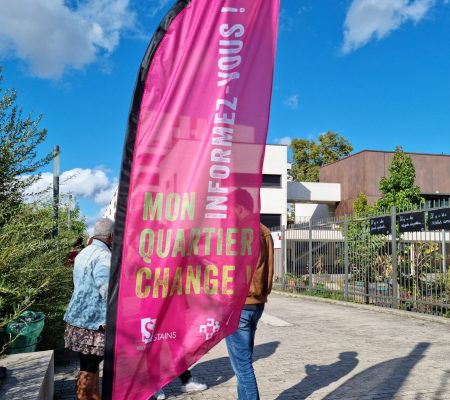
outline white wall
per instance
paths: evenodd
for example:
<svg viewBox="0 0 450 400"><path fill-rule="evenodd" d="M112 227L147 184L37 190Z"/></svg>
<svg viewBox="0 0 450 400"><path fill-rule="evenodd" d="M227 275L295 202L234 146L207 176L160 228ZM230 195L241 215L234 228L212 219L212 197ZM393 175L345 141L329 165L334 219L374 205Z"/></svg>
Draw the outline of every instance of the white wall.
<svg viewBox="0 0 450 400"><path fill-rule="evenodd" d="M329 218L330 216L334 216L335 212L335 206L330 204L325 204L303 203L295 203L295 222L297 223L304 222L310 219L318 219Z"/></svg>
<svg viewBox="0 0 450 400"><path fill-rule="evenodd" d="M289 182L288 187L287 196L289 203L294 203L295 207L295 223L304 222L310 219L318 219L327 218L335 215L336 204L340 202L341 198L341 185L337 183L324 183L302 182Z"/></svg>
<svg viewBox="0 0 450 400"><path fill-rule="evenodd" d="M271 145L266 145L265 154L263 165L263 174L282 174L287 177L287 165L288 167L287 158L287 145Z"/></svg>
<svg viewBox="0 0 450 400"><path fill-rule="evenodd" d="M118 188L117 187L112 198L110 202L103 215L104 218L108 218L112 220L115 220L115 216L117 205Z"/></svg>
<svg viewBox="0 0 450 400"><path fill-rule="evenodd" d="M287 145L266 145L263 167L263 174L281 175L281 188L261 188L261 214L281 214L281 224L287 226L287 170L288 166L287 159Z"/></svg>
<svg viewBox="0 0 450 400"><path fill-rule="evenodd" d="M268 174L281 175L281 188L261 188L261 213L270 214L281 214L281 221L282 225L287 225L287 146L283 145L266 145L264 162L263 165L263 174ZM115 215L117 199L117 190L103 216L113 219Z"/></svg>
<svg viewBox="0 0 450 400"><path fill-rule="evenodd" d="M304 182L289 182L288 189L288 202L300 202L323 203L333 203L340 202L341 198L341 185L338 183L326 183Z"/></svg>

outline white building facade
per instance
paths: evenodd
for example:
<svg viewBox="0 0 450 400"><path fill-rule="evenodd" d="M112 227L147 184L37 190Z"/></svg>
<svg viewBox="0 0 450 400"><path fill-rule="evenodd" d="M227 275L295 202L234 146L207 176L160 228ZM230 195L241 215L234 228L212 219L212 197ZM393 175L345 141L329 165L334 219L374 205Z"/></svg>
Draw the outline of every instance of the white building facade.
<svg viewBox="0 0 450 400"><path fill-rule="evenodd" d="M335 215L335 210L341 199L341 185L338 183L302 182L289 182L287 193L288 202L294 205L295 211L295 223L307 221L310 219L321 219L330 217Z"/></svg>
<svg viewBox="0 0 450 400"><path fill-rule="evenodd" d="M288 204L292 204L295 214L295 223L311 219L326 218L334 215L335 210L341 199L341 184L335 183L291 182L288 178L287 145L266 145L263 169L262 185L260 194L261 204L261 222L270 228L287 226L288 222L287 214ZM115 219L117 203L117 188L104 214L108 218Z"/></svg>
<svg viewBox="0 0 450 400"><path fill-rule="evenodd" d="M263 167L263 178L261 192L261 221L266 225L270 227L278 227L287 224L287 146L283 145L266 145ZM117 188L103 216L114 220L117 206Z"/></svg>
<svg viewBox="0 0 450 400"><path fill-rule="evenodd" d="M287 156L287 151L288 147L285 145L266 145L263 167L263 174L262 185L260 194L261 202L261 222L270 228L285 226L287 225L287 189L288 185L287 174L288 167Z"/></svg>

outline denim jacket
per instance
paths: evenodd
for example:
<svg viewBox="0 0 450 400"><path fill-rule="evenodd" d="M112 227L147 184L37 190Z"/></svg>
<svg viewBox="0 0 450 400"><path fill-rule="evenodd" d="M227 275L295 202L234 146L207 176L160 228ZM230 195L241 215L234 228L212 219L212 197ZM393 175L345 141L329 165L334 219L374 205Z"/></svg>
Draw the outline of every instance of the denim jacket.
<svg viewBox="0 0 450 400"><path fill-rule="evenodd" d="M106 244L98 240L94 239L92 243L80 252L75 259L73 272L74 290L73 294L65 314L64 319L70 325L85 329L94 330L98 330L100 326L106 323L106 304L109 280L111 259L111 251Z"/></svg>

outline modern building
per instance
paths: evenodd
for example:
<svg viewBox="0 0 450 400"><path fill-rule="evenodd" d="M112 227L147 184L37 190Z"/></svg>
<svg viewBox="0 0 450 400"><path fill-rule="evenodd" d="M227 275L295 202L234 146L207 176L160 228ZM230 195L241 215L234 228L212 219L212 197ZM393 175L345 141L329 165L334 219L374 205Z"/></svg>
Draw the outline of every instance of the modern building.
<svg viewBox="0 0 450 400"><path fill-rule="evenodd" d="M288 187L287 172L288 168L287 157L287 145L266 145L263 167L263 175L261 192L261 222L265 225L271 228L285 226L287 225L287 199Z"/></svg>
<svg viewBox="0 0 450 400"><path fill-rule="evenodd" d="M335 211L341 199L341 186L339 183L305 182L288 182L288 187L287 197L288 203L292 205L295 216L295 223L303 222L312 219L321 219L330 217L335 215Z"/></svg>
<svg viewBox="0 0 450 400"><path fill-rule="evenodd" d="M352 213L352 204L361 192L366 194L370 203L373 203L381 197L379 190L379 183L381 178L388 175L388 167L392 160L393 152L365 150L354 154L346 158L320 168L320 182L293 182L288 179L287 145L266 145L263 167L263 175L261 193L261 221L267 226L273 228L281 226L287 226L287 211L289 203L295 215L295 223L302 222L311 218L316 219L327 218L331 216L340 216ZM427 200L449 199L450 195L450 156L414 153L406 153L412 158L416 171L416 183L421 189L422 196ZM114 218L117 200L117 193L115 193L105 213L105 217Z"/></svg>
<svg viewBox="0 0 450 400"><path fill-rule="evenodd" d="M287 224L287 172L288 168L287 157L287 145L266 145L263 167L263 175L261 193L261 220L267 227L278 227ZM115 218L117 203L117 190L116 190L111 201L103 216L113 219ZM175 162L169 156L169 162ZM187 151L182 149L179 150Z"/></svg>
<svg viewBox="0 0 450 400"><path fill-rule="evenodd" d="M360 193L365 193L371 204L380 198L379 184L382 177L389 175L388 168L395 152L364 150L348 157L325 166L320 169L320 183L339 183L341 187L341 198L335 209L335 215L339 216L352 213L352 204ZM450 195L450 155L444 155L413 153L406 153L412 160L415 167L416 175L415 184L420 187L422 196L427 200L449 199Z"/></svg>

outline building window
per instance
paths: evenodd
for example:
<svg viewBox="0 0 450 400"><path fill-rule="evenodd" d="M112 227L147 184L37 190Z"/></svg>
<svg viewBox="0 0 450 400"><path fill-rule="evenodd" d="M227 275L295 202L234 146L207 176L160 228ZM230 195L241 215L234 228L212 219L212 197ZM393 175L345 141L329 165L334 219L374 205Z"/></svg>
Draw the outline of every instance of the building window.
<svg viewBox="0 0 450 400"><path fill-rule="evenodd" d="M275 175L267 174L263 174L262 185L262 187L272 187L281 188L281 175Z"/></svg>
<svg viewBox="0 0 450 400"><path fill-rule="evenodd" d="M270 229L271 228L280 228L281 226L281 214L262 214L261 213L260 218L261 223Z"/></svg>

